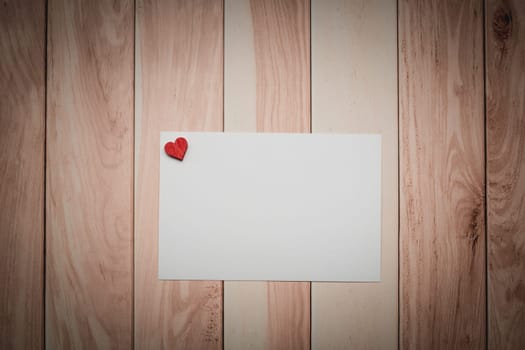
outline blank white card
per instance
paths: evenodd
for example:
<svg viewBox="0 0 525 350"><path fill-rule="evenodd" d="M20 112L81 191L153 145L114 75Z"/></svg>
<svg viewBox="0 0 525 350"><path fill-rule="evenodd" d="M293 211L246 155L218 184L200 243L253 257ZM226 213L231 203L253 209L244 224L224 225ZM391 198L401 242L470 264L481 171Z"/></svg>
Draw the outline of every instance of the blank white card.
<svg viewBox="0 0 525 350"><path fill-rule="evenodd" d="M380 281L381 223L381 136L368 134L295 134L162 132L160 139L159 231L159 278L183 280L275 280L298 281ZM188 148L183 162L166 155L163 144L182 136L188 140Z"/></svg>

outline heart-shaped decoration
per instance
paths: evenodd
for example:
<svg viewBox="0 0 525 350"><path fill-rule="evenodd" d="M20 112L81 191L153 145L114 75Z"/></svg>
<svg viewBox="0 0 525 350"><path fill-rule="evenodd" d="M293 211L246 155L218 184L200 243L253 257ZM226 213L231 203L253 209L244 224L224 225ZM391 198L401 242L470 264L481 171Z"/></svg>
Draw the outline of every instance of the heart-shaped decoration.
<svg viewBox="0 0 525 350"><path fill-rule="evenodd" d="M178 137L174 142L167 142L164 147L166 154L173 158L177 159L181 161L183 160L188 147L188 143L186 139L182 137Z"/></svg>

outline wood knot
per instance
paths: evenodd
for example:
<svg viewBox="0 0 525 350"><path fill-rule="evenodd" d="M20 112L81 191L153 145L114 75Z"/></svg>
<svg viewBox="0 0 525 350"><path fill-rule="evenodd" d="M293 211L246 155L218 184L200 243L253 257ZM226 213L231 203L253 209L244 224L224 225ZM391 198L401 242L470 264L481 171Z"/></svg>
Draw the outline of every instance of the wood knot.
<svg viewBox="0 0 525 350"><path fill-rule="evenodd" d="M493 31L496 38L500 43L504 44L509 38L512 33L512 16L511 12L508 8L500 7L495 11L492 22Z"/></svg>
<svg viewBox="0 0 525 350"><path fill-rule="evenodd" d="M480 237L480 221L482 212L479 207L475 207L472 211L469 224L469 230L467 236L471 249L474 255L476 252L476 248L478 241Z"/></svg>

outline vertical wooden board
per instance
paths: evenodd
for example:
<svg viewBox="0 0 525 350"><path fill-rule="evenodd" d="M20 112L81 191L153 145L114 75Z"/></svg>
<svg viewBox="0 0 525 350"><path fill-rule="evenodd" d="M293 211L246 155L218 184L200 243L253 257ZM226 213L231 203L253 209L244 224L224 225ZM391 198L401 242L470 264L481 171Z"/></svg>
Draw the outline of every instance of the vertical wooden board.
<svg viewBox="0 0 525 350"><path fill-rule="evenodd" d="M132 334L132 254L133 112L133 0L110 1L50 0L48 6L48 50L46 228L46 345L48 349L80 348L131 348Z"/></svg>
<svg viewBox="0 0 525 350"><path fill-rule="evenodd" d="M45 112L45 1L2 1L0 12L0 147L0 258L0 349L38 349L42 347L43 335L43 277L44 207L44 134Z"/></svg>
<svg viewBox="0 0 525 350"><path fill-rule="evenodd" d="M378 133L382 135L382 249L381 283L312 283L312 349L396 349L398 342L398 191L397 67L397 8L395 0L313 0L312 5L312 132L358 133Z"/></svg>
<svg viewBox="0 0 525 350"><path fill-rule="evenodd" d="M400 175L400 340L402 349L436 349L447 348L478 349L484 347L486 342L485 267L485 233L483 71L482 1L403 0L399 4Z"/></svg>
<svg viewBox="0 0 525 350"><path fill-rule="evenodd" d="M159 281L158 276L158 218L159 132L165 130L208 131L223 131L223 3L219 0L160 0L148 1L138 0L136 18L136 158L135 233L135 349L220 349L222 345L222 281Z"/></svg>
<svg viewBox="0 0 525 350"><path fill-rule="evenodd" d="M490 349L525 349L525 169L525 2L518 0L505 1L499 0L488 0L486 7L486 66L487 152L488 210L489 323L488 336Z"/></svg>
<svg viewBox="0 0 525 350"><path fill-rule="evenodd" d="M225 11L225 131L290 132L310 132L310 85L309 24L310 10L309 1L303 0L286 1L282 0L257 1L240 0L226 0ZM310 284L303 282L225 282L224 297L225 349L308 349L310 342Z"/></svg>
<svg viewBox="0 0 525 350"><path fill-rule="evenodd" d="M254 29L252 23L252 17L250 1L246 0L225 0L224 19L224 99L224 130L230 132L257 131L256 89L256 77L254 41Z"/></svg>
<svg viewBox="0 0 525 350"><path fill-rule="evenodd" d="M256 112L257 132L310 132L310 3L306 0L251 0L250 3L253 32L253 42L255 61Z"/></svg>

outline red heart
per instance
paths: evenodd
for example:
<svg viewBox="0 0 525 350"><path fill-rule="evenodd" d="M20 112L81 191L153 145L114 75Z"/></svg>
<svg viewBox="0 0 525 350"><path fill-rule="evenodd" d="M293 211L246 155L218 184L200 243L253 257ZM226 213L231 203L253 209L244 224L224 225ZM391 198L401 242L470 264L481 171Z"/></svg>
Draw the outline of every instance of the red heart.
<svg viewBox="0 0 525 350"><path fill-rule="evenodd" d="M183 160L188 147L188 143L186 139L182 137L178 137L174 142L167 142L164 147L166 154L173 158L177 159L181 161Z"/></svg>

